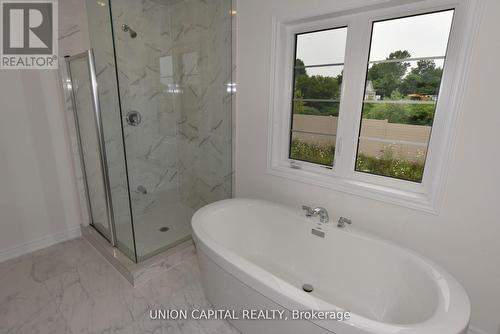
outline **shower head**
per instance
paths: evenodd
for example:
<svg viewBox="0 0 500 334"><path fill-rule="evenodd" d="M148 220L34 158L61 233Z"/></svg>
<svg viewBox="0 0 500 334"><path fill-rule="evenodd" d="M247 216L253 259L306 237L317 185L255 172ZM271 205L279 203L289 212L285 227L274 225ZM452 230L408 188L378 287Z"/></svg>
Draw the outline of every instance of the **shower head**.
<svg viewBox="0 0 500 334"><path fill-rule="evenodd" d="M126 24L122 24L121 29L122 27L122 31L127 32L129 32L131 38L135 38L137 37L137 33Z"/></svg>

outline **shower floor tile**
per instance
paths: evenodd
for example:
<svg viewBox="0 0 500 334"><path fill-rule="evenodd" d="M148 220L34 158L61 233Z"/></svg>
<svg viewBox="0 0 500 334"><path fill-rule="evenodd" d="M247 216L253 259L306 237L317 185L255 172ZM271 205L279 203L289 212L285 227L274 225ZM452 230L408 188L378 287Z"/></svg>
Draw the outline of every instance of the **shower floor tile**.
<svg viewBox="0 0 500 334"><path fill-rule="evenodd" d="M143 257L149 254L187 237L191 234L191 218L195 211L179 202L156 208L149 213L136 217L134 221L135 237L138 257ZM169 231L161 232L161 229L167 227Z"/></svg>
<svg viewBox="0 0 500 334"><path fill-rule="evenodd" d="M227 322L218 320L203 321L189 320L165 321L149 320L149 309L180 309L211 308L202 291L197 261L195 255L189 258L139 287L133 287L89 244L80 237L0 264L0 333L30 334L101 333L136 334L143 333L166 334L216 333L227 334L239 332Z"/></svg>
<svg viewBox="0 0 500 334"><path fill-rule="evenodd" d="M191 234L191 218L195 210L185 205L178 199L178 195L165 192L164 196L159 197L164 204L155 206L146 213L138 215L134 215L134 223L135 241L138 257L143 258L155 253L174 243L187 237ZM125 224L116 224L117 236L126 236L127 240L120 240L126 245L133 246L132 235L130 232L130 224L128 219L124 219ZM167 227L167 231L162 232L161 229Z"/></svg>

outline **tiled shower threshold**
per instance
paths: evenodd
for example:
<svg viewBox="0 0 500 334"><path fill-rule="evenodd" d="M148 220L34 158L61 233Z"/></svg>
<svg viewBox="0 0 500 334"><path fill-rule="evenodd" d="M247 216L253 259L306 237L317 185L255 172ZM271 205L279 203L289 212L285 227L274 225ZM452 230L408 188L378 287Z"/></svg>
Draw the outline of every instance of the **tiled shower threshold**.
<svg viewBox="0 0 500 334"><path fill-rule="evenodd" d="M134 262L116 248L111 246L107 240L91 226L82 226L82 235L100 254L104 256L113 267L119 272L134 286L141 285L157 275L165 271L195 254L194 244L191 238L181 242L159 254L153 256L139 263Z"/></svg>

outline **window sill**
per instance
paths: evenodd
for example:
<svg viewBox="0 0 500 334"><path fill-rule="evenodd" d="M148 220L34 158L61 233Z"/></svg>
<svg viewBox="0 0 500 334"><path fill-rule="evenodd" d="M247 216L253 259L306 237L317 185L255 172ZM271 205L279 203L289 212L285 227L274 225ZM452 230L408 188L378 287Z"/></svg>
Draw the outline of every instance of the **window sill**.
<svg viewBox="0 0 500 334"><path fill-rule="evenodd" d="M268 166L267 173L271 175L286 178L306 184L317 186L349 194L379 201L387 203L433 214L438 214L436 202L431 194L423 192L419 192L397 189L392 187L384 186L360 180L318 173L312 171L301 169L296 169L286 165L276 165L274 166Z"/></svg>

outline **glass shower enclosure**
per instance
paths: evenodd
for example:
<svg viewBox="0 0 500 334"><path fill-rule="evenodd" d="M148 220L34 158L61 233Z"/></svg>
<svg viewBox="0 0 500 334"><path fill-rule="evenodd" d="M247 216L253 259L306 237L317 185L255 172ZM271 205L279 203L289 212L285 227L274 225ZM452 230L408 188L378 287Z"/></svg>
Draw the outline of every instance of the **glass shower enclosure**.
<svg viewBox="0 0 500 334"><path fill-rule="evenodd" d="M138 262L189 239L191 234L190 220L193 213L202 206L221 199L230 198L232 193L232 92L232 15L231 0L200 1L196 0L86 0L91 50L67 58L67 67L70 74L82 166L85 177L91 224L114 245L134 261Z"/></svg>

